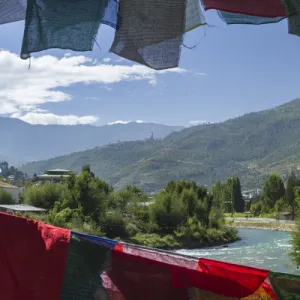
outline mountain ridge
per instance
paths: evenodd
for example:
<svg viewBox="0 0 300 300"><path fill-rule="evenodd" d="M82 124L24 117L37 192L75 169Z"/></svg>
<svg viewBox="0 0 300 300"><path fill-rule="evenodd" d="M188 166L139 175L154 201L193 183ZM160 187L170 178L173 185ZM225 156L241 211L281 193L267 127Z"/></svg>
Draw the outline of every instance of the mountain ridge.
<svg viewBox="0 0 300 300"><path fill-rule="evenodd" d="M131 122L127 124L119 124L99 126L87 125L36 125L30 124L18 119L0 117L0 135L3 141L0 146L0 157L8 160L10 164L17 165L25 162L41 160L74 152L81 151L92 148L102 146L120 141L141 140L150 137L153 131L154 137L163 138L174 131L180 130L185 127L179 126L171 126L153 123L141 123Z"/></svg>
<svg viewBox="0 0 300 300"><path fill-rule="evenodd" d="M136 185L143 188L147 191L156 191L163 187L168 180L192 179L202 184L212 185L218 179L223 180L231 176L239 176L243 185L247 188L258 187L270 172L277 172L284 177L292 170L296 171L300 170L300 98L283 105L270 109L258 112L254 112L219 123L205 124L184 129L178 132L171 133L162 140L153 140L149 139L145 141L120 143L76 153L50 160L24 166L23 170L31 174L34 170L40 172L50 168L59 167L73 169L77 172L84 163L90 163L96 175L101 177L118 188L128 184Z"/></svg>

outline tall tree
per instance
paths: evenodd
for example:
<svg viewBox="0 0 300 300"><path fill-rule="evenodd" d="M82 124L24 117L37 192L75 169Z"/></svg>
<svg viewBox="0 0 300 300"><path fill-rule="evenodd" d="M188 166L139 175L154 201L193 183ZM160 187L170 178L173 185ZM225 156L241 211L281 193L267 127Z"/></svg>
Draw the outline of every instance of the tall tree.
<svg viewBox="0 0 300 300"><path fill-rule="evenodd" d="M235 181L234 177L229 177L224 185L223 191L224 195L224 204L225 212L234 214L235 208Z"/></svg>
<svg viewBox="0 0 300 300"><path fill-rule="evenodd" d="M233 198L234 204L234 208L235 212L244 212L244 207L245 205L241 190L241 186L240 182L239 177L233 177L232 180L232 185L234 200Z"/></svg>
<svg viewBox="0 0 300 300"><path fill-rule="evenodd" d="M293 220L295 216L296 202L296 197L298 194L298 190L296 194L295 188L299 186L300 186L300 181L296 176L294 172L292 172L288 179L285 194L285 200L287 204L290 208L291 210L292 218Z"/></svg>
<svg viewBox="0 0 300 300"><path fill-rule="evenodd" d="M276 174L272 174L265 180L263 188L262 199L265 211L266 210L268 210L273 209L277 201L284 197L285 193L285 189L284 184L280 176Z"/></svg>

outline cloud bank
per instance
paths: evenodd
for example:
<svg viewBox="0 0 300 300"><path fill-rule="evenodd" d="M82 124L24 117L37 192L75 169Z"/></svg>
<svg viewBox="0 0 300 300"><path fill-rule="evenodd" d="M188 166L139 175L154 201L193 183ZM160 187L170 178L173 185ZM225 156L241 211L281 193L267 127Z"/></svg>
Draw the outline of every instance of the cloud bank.
<svg viewBox="0 0 300 300"><path fill-rule="evenodd" d="M46 103L58 103L72 100L72 95L60 89L77 84L85 84L98 83L107 87L114 83L134 81L147 81L152 85L156 85L158 74L177 73L185 73L184 69L178 68L161 71L155 71L144 66L140 65L115 65L104 63L96 63L91 59L85 56L81 55L76 56L66 55L62 58L58 58L54 56L47 55L36 58L32 58L30 71L28 61L23 61L16 54L2 50L0 54L0 115L9 115L16 118L19 118L33 124L67 124L72 125L93 123L99 119L94 116L83 116L67 115L59 116L47 111L41 111L41 106ZM107 58L103 61L109 62Z"/></svg>

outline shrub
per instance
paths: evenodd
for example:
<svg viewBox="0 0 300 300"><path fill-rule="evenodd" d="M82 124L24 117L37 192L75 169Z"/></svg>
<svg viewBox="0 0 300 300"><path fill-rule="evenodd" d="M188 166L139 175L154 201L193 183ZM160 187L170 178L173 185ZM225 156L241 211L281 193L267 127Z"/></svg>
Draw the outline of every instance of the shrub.
<svg viewBox="0 0 300 300"><path fill-rule="evenodd" d="M10 193L2 189L0 189L0 204L14 204L15 202L15 201Z"/></svg>
<svg viewBox="0 0 300 300"><path fill-rule="evenodd" d="M59 200L65 188L65 186L60 184L50 183L44 183L46 184L38 185L34 185L27 187L26 188L24 192L24 203L27 204L46 209L50 209L53 208L55 202Z"/></svg>
<svg viewBox="0 0 300 300"><path fill-rule="evenodd" d="M181 245L172 235L166 235L162 237L160 235L156 234L137 234L137 235L131 238L130 241L136 244L145 246L149 247L165 249L173 249L177 248L182 247L182 243Z"/></svg>
<svg viewBox="0 0 300 300"><path fill-rule="evenodd" d="M118 237L122 238L126 238L127 236L125 221L122 214L120 212L116 211L109 211L103 220L102 227L102 228L105 234L108 238L116 238Z"/></svg>

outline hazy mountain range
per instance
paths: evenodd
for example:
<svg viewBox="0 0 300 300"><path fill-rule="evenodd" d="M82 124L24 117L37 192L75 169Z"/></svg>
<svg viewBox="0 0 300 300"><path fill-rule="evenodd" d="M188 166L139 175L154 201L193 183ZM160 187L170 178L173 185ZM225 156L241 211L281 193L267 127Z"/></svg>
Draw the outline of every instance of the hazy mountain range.
<svg viewBox="0 0 300 300"><path fill-rule="evenodd" d="M139 123L133 122L126 124L118 124L102 126L80 125L71 126L59 125L32 125L17 119L0 117L0 135L1 139L0 150L0 160L6 160L12 165L19 165L25 162L36 161L71 153L122 141L127 141L142 140L151 137L152 132L154 137L159 139L164 137L173 132L184 128L179 126L171 126L149 123Z"/></svg>

